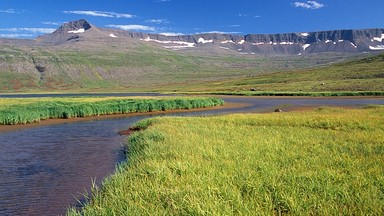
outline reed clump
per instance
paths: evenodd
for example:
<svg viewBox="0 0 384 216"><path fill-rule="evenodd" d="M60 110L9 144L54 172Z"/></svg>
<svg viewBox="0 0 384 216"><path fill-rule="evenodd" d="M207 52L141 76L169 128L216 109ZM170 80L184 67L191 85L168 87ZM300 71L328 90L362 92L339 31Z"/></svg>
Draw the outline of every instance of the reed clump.
<svg viewBox="0 0 384 216"><path fill-rule="evenodd" d="M121 98L117 99L111 99L97 100L91 99L88 101L83 99L79 100L67 99L49 101L48 99L40 100L34 100L30 103L16 104L11 105L7 104L0 108L0 124L5 125L25 124L29 123L38 122L45 119L62 118L66 119L71 118L106 115L142 112L167 111L168 110L185 109L202 108L223 105L223 100L216 98L181 98L138 99L125 99Z"/></svg>

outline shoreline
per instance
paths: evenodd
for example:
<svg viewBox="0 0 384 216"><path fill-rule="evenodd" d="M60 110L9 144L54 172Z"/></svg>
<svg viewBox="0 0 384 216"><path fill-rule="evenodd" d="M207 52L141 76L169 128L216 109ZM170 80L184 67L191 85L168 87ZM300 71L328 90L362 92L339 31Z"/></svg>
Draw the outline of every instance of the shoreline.
<svg viewBox="0 0 384 216"><path fill-rule="evenodd" d="M140 112L121 114L104 115L96 116L79 117L75 118L63 119L58 118L54 119L46 119L39 122L25 124L9 125L0 125L0 133L9 132L18 130L50 125L63 124L68 123L88 121L106 119L121 118L134 116L162 114L173 113L179 113L200 111L220 109L239 108L248 106L250 104L244 103L236 103L226 102L221 106L209 107L205 108L185 109L172 110L164 111L144 112L140 113ZM264 96L228 95L193 95L196 96L205 96L218 97L223 99L228 98L253 98L272 99L270 98L282 99L286 98L287 99L295 98L300 99L313 99L313 96ZM367 99L384 100L384 96L337 96L339 97L331 96L321 96L319 97L314 97L317 99L324 99L324 100L337 98L342 99ZM303 111L313 110L322 106L294 106L284 110L282 110L286 112ZM350 106L338 106L347 109L355 108Z"/></svg>
<svg viewBox="0 0 384 216"><path fill-rule="evenodd" d="M120 118L138 116L147 115L151 115L173 113L180 113L200 111L220 109L229 108L239 108L247 105L248 104L228 103L223 104L225 105L219 106L209 107L203 108L181 109L164 111L144 112L138 112L122 114L116 114L106 115L94 116L80 117L64 119L60 118L48 119L42 120L39 122L30 123L26 124L6 125L0 125L0 133L5 132L10 132L23 129L27 129L32 128L49 125L63 124L68 123L80 122L107 119Z"/></svg>

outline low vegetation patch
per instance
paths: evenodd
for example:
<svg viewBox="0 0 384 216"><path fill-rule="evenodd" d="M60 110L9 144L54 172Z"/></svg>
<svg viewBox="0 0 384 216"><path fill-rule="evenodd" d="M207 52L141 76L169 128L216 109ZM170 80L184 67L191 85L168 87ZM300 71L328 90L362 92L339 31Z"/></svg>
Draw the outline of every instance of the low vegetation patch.
<svg viewBox="0 0 384 216"><path fill-rule="evenodd" d="M69 215L252 215L257 214L264 215L384 215L384 177L383 173L384 137L384 106L370 106L365 109L349 110L334 108L321 108L314 111L304 112L260 114L239 114L210 117L161 117L139 122L138 127L147 129L135 133L130 137L127 146L127 161L119 165L114 175L106 179L100 188L94 186L92 196L81 210L69 209Z"/></svg>
<svg viewBox="0 0 384 216"><path fill-rule="evenodd" d="M35 99L0 99L0 124L5 125L23 124L42 121L40 120L55 118L71 118L93 116L142 112L164 111L169 110L184 109L201 108L213 106L218 106L224 104L223 100L215 98L181 98L146 98L142 99L136 98L116 98L112 99L108 98L63 98L55 99L51 98Z"/></svg>
<svg viewBox="0 0 384 216"><path fill-rule="evenodd" d="M222 92L218 91L220 92L199 92L196 94L201 94L222 95L231 95L252 96L305 96L318 97L349 96L384 96L384 91L367 91L345 92L277 92L269 91L271 92L261 91L249 91L227 92Z"/></svg>

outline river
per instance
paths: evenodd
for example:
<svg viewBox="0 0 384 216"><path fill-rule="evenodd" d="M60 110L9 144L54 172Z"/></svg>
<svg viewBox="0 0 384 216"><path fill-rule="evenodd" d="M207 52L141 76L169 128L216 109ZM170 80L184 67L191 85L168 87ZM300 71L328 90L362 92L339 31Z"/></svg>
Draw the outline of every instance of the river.
<svg viewBox="0 0 384 216"><path fill-rule="evenodd" d="M60 215L65 214L67 207L77 204L77 199L82 199L94 180L99 185L101 180L114 172L116 164L124 160L123 144L126 140L126 136L118 136L118 132L127 128L134 123L145 118L162 115L193 116L216 115L229 113L248 112L271 112L277 108L288 111L292 109L319 106L331 106L360 107L370 104L384 104L384 98L287 98L231 97L222 97L228 103L233 105L240 104L240 106L230 106L225 108L193 112L146 115L128 115L120 118L102 119L94 119L87 121L45 125L8 131L0 132L0 215ZM37 97L46 95L14 95L11 97ZM104 94L100 96L125 96L128 94ZM79 95L59 95L63 96L81 96Z"/></svg>

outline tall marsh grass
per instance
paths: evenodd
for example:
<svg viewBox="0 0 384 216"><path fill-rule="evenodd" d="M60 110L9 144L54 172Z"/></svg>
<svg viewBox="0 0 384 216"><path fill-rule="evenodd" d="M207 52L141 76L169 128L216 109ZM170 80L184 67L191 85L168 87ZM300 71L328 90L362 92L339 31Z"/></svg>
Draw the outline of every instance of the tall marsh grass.
<svg viewBox="0 0 384 216"><path fill-rule="evenodd" d="M0 124L5 125L23 124L42 121L40 120L55 118L71 118L93 116L116 114L120 114L140 112L167 111L166 110L184 109L201 108L213 106L218 106L224 104L223 100L215 98L181 98L155 99L125 99L121 98L117 99L81 99L66 99L49 101L49 99L37 100L30 99L29 103L27 98L20 104L6 104L4 99L0 104L4 104L0 109ZM7 100L12 103L18 100Z"/></svg>
<svg viewBox="0 0 384 216"><path fill-rule="evenodd" d="M70 209L68 215L384 215L384 106L372 106L366 109L348 110L333 108L322 108L315 111L299 113L244 114L210 117L164 117L151 119L138 123L141 128L148 128L130 136L127 145L127 161L117 167L116 173L105 180L100 188L94 187L92 197L81 210Z"/></svg>

